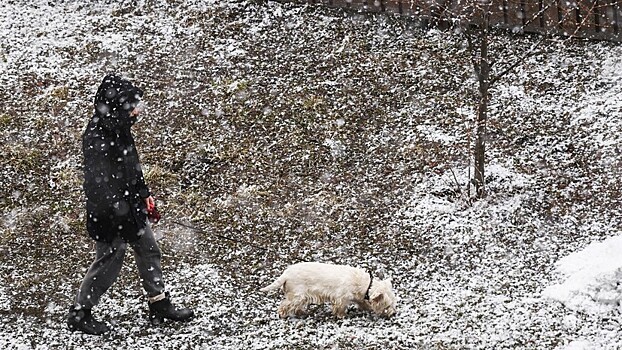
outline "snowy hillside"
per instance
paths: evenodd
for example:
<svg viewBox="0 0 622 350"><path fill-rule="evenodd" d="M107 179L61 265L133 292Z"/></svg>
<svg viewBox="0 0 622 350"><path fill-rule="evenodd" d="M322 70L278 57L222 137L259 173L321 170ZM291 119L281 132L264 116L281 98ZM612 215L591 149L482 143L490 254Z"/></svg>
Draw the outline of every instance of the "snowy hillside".
<svg viewBox="0 0 622 350"><path fill-rule="evenodd" d="M464 192L468 182L476 90L466 48L458 34L424 30L407 19L353 13L319 7L260 1L174 1L144 0L133 5L40 1L9 1L0 8L0 319L0 346L9 349L102 348L215 349L622 349L620 229L622 222L622 119L622 48L605 43L550 41L545 55L530 58L493 89L488 141L488 198L472 202ZM103 75L110 70L126 75L145 91L146 113L134 129L146 176L165 219L153 229L161 236L166 283L176 303L193 307L198 315L190 324L168 323L155 329L146 322L146 304L130 253L122 274L94 313L111 324L115 331L103 338L68 333L65 324L66 312L94 252L84 228L80 138L92 109L92 98ZM344 320L334 319L326 305L315 306L302 319L278 320L276 312L280 297L258 292L288 265L304 260L350 264L392 277L398 300L398 315L384 320L352 308ZM498 36L491 47L510 57L529 48L535 38ZM174 221L195 225L200 231L177 225ZM247 243L218 239L217 233Z"/></svg>

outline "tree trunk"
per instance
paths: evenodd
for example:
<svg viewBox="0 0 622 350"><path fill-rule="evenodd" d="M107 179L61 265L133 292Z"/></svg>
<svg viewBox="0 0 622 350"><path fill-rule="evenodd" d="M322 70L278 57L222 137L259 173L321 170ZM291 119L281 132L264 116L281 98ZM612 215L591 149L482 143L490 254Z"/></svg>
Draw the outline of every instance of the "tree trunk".
<svg viewBox="0 0 622 350"><path fill-rule="evenodd" d="M486 133L487 110L488 102L487 94L480 97L480 100L478 108L476 136L474 150L475 172L474 176L476 193L477 198L483 198L486 196L485 183L485 155Z"/></svg>
<svg viewBox="0 0 622 350"><path fill-rule="evenodd" d="M485 178L485 150L487 135L487 115L490 81L490 66L488 54L488 28L481 28L480 58L478 74L479 90L479 100L477 118L476 138L475 142L474 151L475 170L474 179L477 199L486 197Z"/></svg>

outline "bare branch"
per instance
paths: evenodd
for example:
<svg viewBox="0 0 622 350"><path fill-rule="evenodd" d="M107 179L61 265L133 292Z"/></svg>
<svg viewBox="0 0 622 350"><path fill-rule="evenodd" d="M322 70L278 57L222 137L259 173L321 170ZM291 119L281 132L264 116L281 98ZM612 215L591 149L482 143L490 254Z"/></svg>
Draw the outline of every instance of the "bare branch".
<svg viewBox="0 0 622 350"><path fill-rule="evenodd" d="M557 5L557 4L556 0L552 0L552 1L545 6L544 6L535 14L529 19L525 21L523 27L526 27L531 24L538 18L548 11L553 5Z"/></svg>
<svg viewBox="0 0 622 350"><path fill-rule="evenodd" d="M535 49L547 39L543 36L533 47L522 56L518 58L515 62L510 65L505 69L499 73L496 74L491 78L490 83L491 87L493 85L516 68L519 64L524 63L527 58L539 55L544 53L544 51L536 51Z"/></svg>
<svg viewBox="0 0 622 350"><path fill-rule="evenodd" d="M573 33L568 36L573 37L577 37L580 30L588 22L586 22L591 15L593 15L596 4L597 6L597 1L593 1L591 6L587 12L587 16L583 16L582 20L580 24L576 26L576 28ZM578 3L577 6L579 6Z"/></svg>

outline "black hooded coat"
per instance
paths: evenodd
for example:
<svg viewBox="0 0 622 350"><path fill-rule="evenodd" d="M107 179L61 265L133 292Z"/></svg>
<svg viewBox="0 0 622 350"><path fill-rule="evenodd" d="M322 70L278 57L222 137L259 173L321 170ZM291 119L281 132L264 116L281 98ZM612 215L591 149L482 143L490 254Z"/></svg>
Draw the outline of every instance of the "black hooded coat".
<svg viewBox="0 0 622 350"><path fill-rule="evenodd" d="M115 75L107 75L99 87L94 100L95 111L82 137L84 160L84 180L83 187L86 195L87 223L87 231L95 241L110 242L117 237L121 237L127 242L137 241L144 232L147 219L145 199L151 195L145 183L133 137L130 130L137 118L130 115L144 93L128 81Z"/></svg>

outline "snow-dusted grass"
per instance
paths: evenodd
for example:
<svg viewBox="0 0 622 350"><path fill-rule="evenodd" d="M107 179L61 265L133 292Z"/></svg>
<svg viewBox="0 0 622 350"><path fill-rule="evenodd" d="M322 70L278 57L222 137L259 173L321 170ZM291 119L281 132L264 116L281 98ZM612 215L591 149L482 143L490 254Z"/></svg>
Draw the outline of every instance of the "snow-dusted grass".
<svg viewBox="0 0 622 350"><path fill-rule="evenodd" d="M9 3L0 10L0 326L0 344L6 348L328 349L616 349L622 347L618 283L620 267L616 254L622 218L620 162L622 49L603 43L549 42L547 55L531 58L493 89L489 129L487 178L489 197L473 202L467 192L476 91L464 44L452 33L421 30L407 19L359 14L317 7L250 1L139 1L135 8L120 4L57 2ZM152 327L147 323L145 302L130 253L121 276L94 313L112 324L115 332L102 338L67 333L64 314L92 257L92 243L84 234L80 161L80 135L92 108L91 98L102 76L110 70L129 75L146 91L147 111L135 131L147 177L165 218L154 230L162 239L166 283L176 302L196 308L197 318L193 322ZM333 319L326 305L313 306L308 316L284 321L276 318L277 297L258 292L289 264L304 259L356 265L393 277L400 312L389 321L352 309L345 320ZM519 52L531 46L531 38L497 36L493 47ZM173 224L174 219L201 227L200 232ZM252 245L217 238L217 233Z"/></svg>

